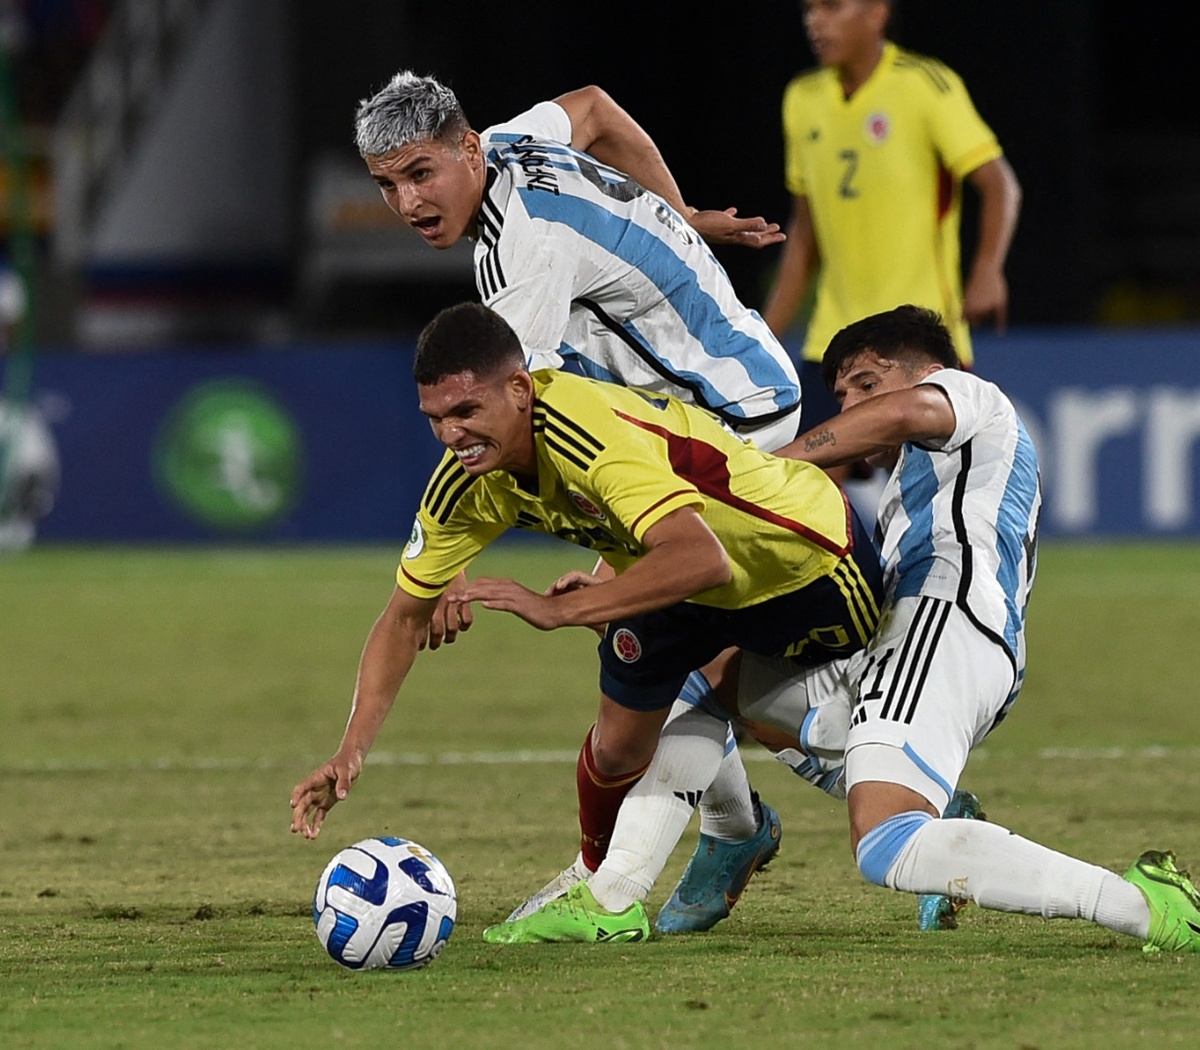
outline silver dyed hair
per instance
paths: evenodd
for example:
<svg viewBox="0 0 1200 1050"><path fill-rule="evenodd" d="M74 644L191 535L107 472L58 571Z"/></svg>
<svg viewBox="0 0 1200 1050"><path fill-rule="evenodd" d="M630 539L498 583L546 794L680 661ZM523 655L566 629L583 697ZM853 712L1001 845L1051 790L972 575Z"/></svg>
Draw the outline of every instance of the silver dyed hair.
<svg viewBox="0 0 1200 1050"><path fill-rule="evenodd" d="M409 70L402 70L381 90L371 98L360 101L355 120L355 143L362 157L382 156L420 140L456 137L469 130L469 124L454 93L434 78L419 76Z"/></svg>

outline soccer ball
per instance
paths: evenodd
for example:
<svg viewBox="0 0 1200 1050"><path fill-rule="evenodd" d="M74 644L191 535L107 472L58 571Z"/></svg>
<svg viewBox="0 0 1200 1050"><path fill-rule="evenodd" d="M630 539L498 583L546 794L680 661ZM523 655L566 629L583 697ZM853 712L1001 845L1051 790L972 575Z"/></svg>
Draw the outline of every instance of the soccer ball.
<svg viewBox="0 0 1200 1050"><path fill-rule="evenodd" d="M313 915L317 936L327 953L338 963L352 969L416 969L434 960L446 945L456 920L456 891L450 875L439 860L417 843L393 836L366 839L340 851L327 865L315 889Z"/></svg>

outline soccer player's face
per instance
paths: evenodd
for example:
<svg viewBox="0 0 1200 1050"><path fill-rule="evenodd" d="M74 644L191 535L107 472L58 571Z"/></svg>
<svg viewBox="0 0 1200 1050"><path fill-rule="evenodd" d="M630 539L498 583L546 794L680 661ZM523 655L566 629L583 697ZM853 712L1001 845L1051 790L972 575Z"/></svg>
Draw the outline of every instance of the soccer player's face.
<svg viewBox="0 0 1200 1050"><path fill-rule="evenodd" d="M805 26L814 55L822 66L841 67L877 48L887 22L887 6L877 0L805 0L803 5Z"/></svg>
<svg viewBox="0 0 1200 1050"><path fill-rule="evenodd" d="M420 140L385 155L366 158L367 167L389 208L429 243L439 249L449 248L473 228L481 204L484 182L481 142L477 133L469 130L459 142L449 143L433 139Z"/></svg>
<svg viewBox="0 0 1200 1050"><path fill-rule="evenodd" d="M833 394L843 410L872 397L913 386L921 374L916 373L901 361L883 358L868 350L848 360L842 367L835 382Z"/></svg>
<svg viewBox="0 0 1200 1050"><path fill-rule="evenodd" d="M502 370L493 376L481 378L470 372L449 375L432 384L418 385L420 410L428 419L437 439L454 453L469 474L478 475L497 470L508 470L516 473L537 474L531 422L532 380L523 369L506 375Z"/></svg>

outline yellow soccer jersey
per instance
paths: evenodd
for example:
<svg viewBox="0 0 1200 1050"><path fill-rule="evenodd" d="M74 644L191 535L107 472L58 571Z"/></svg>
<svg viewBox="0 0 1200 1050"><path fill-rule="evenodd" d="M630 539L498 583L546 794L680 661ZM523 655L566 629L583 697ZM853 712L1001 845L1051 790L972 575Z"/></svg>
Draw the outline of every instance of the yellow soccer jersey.
<svg viewBox="0 0 1200 1050"><path fill-rule="evenodd" d="M847 101L834 68L823 68L795 78L784 91L783 108L787 186L792 195L808 197L821 259L816 301L803 349L803 359L819 361L833 334L856 319L910 302L939 311L950 329L964 364L973 361L968 328L963 320L959 234L961 179L981 165L1003 154L994 134L980 118L960 78L943 64L888 43L872 76Z"/></svg>
<svg viewBox="0 0 1200 1050"><path fill-rule="evenodd" d="M732 582L694 597L699 604L731 609L755 604L797 589L835 570L850 544L847 506L839 490L822 470L807 463L775 457L734 436L709 413L673 398L551 370L534 371L535 397L533 421L538 467L537 487L526 488L507 470L472 477L448 451L427 487L397 573L398 586L416 597L435 598L481 549L512 526L545 533L597 551L620 573L645 553L645 533L670 512L689 505L696 508L725 547L732 566Z"/></svg>

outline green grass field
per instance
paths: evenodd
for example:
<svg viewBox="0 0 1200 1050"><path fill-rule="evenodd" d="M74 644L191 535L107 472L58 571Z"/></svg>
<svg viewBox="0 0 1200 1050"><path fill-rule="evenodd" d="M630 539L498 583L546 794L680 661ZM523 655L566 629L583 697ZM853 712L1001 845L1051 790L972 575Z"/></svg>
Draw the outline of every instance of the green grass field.
<svg viewBox="0 0 1200 1050"><path fill-rule="evenodd" d="M653 1048L815 1046L849 1041L883 1047L1091 1047L1104 1042L1192 1046L1200 1020L1200 957L1144 956L1136 943L1091 925L966 910L959 931L918 934L913 899L865 884L850 858L844 810L748 745L750 777L784 820L782 855L754 882L734 915L709 933L630 946L488 946L479 934L575 855L573 757L595 710L593 637L583 630L540 634L508 616L486 613L459 644L421 658L350 801L335 810L315 844L288 834L290 787L337 746L363 637L390 592L393 550L159 550L43 548L0 561L0 1047L554 1047ZM1046 546L1031 610L1029 680L1011 718L972 759L964 778L996 821L1047 844L1121 871L1143 848L1170 848L1200 870L1200 828L1194 806L1200 727L1194 672L1200 627L1200 546ZM430 969L409 973L349 973L324 956L310 923L310 896L325 862L343 845L383 832L414 838L440 855L458 883L460 920L446 952ZM567 548L522 546L493 553L479 569L541 585L590 558ZM670 890L694 844L694 824L650 900L652 914Z"/></svg>

